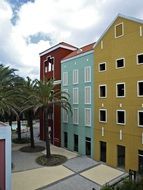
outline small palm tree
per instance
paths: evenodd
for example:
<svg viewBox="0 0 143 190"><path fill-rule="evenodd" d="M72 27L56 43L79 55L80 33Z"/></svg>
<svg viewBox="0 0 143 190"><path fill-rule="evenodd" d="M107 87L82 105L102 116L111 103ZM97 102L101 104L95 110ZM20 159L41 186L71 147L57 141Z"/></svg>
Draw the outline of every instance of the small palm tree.
<svg viewBox="0 0 143 190"><path fill-rule="evenodd" d="M56 105L61 107L67 111L71 110L71 106L69 102L68 101L69 97L68 93L64 92L63 92L59 89L57 85L54 85L54 81L55 80L51 79L47 81L37 81L37 90L35 95L35 99L37 103L35 106L35 111L40 110L42 110L44 114L44 128L45 132L46 150L46 156L47 158L51 157L50 144L50 140L48 122L48 115L50 112L51 107L53 107L53 105Z"/></svg>

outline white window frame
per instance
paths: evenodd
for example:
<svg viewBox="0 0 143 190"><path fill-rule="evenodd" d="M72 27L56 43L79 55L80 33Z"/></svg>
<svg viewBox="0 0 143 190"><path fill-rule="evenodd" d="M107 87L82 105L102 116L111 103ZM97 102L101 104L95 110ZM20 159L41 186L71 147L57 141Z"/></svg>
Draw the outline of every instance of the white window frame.
<svg viewBox="0 0 143 190"><path fill-rule="evenodd" d="M119 38L123 36L124 34L124 23L122 22L117 24L116 24L114 28L114 34L115 38ZM118 36L116 36L116 27L120 25L122 25L122 35Z"/></svg>
<svg viewBox="0 0 143 190"><path fill-rule="evenodd" d="M116 110L116 124L121 125L126 125L126 110L120 110ZM122 112L124 112L124 123L118 123L118 113L119 111Z"/></svg>
<svg viewBox="0 0 143 190"><path fill-rule="evenodd" d="M106 84L103 84L99 85L99 98L107 98L107 85ZM100 93L101 91L100 92L101 87L102 87L105 86L105 96L104 97L100 95L102 94Z"/></svg>
<svg viewBox="0 0 143 190"><path fill-rule="evenodd" d="M119 58L117 59L116 60L115 65L116 69L120 69L125 68L125 58ZM117 65L117 61L122 59L123 61L123 67L118 67Z"/></svg>
<svg viewBox="0 0 143 190"><path fill-rule="evenodd" d="M143 35L143 31L142 26L139 27L139 32L141 38Z"/></svg>
<svg viewBox="0 0 143 190"><path fill-rule="evenodd" d="M68 84L68 72L63 72L63 86L67 86Z"/></svg>
<svg viewBox="0 0 143 190"><path fill-rule="evenodd" d="M78 104L79 102L79 89L77 88L73 88L73 104ZM77 94L76 95L76 93L77 93Z"/></svg>
<svg viewBox="0 0 143 190"><path fill-rule="evenodd" d="M101 62L103 63L99 63L98 66L98 71L101 72L105 72L107 69L107 63L105 62ZM105 64L105 70L100 70L100 65L103 65L101 64Z"/></svg>
<svg viewBox="0 0 143 190"><path fill-rule="evenodd" d="M67 111L63 109L63 123L68 123L68 115Z"/></svg>
<svg viewBox="0 0 143 190"><path fill-rule="evenodd" d="M78 125L79 123L79 108L73 108L73 124ZM76 109L76 114L75 112Z"/></svg>
<svg viewBox="0 0 143 190"><path fill-rule="evenodd" d="M79 80L79 78L78 69L74 69L73 72L73 84L78 84Z"/></svg>
<svg viewBox="0 0 143 190"><path fill-rule="evenodd" d="M85 101L84 99L85 104L91 104L91 86L85 86L84 91L84 95ZM90 93L87 95L87 91ZM87 89L88 89L90 90L88 91Z"/></svg>
<svg viewBox="0 0 143 190"><path fill-rule="evenodd" d="M85 117L85 126L91 126L91 108L86 108L84 109ZM86 119L88 116L87 112L85 111L89 111L89 124L88 121Z"/></svg>
<svg viewBox="0 0 143 190"><path fill-rule="evenodd" d="M91 82L91 66L87 66L85 67L84 68L84 82L86 83L87 82ZM89 76L89 78L88 80L87 73L89 69L89 74L88 72Z"/></svg>
<svg viewBox="0 0 143 190"><path fill-rule="evenodd" d="M143 80L139 81L137 81L137 97L143 97L143 95L139 95L139 83L142 82L143 84Z"/></svg>
<svg viewBox="0 0 143 190"><path fill-rule="evenodd" d="M138 57L139 55L143 55L143 53L140 53L136 55L136 59L137 65L143 65L143 63L138 63Z"/></svg>
<svg viewBox="0 0 143 190"><path fill-rule="evenodd" d="M139 113L142 112L143 112L143 110L138 110L137 113L138 125L138 127L143 127L143 125L140 125L139 122Z"/></svg>
<svg viewBox="0 0 143 190"><path fill-rule="evenodd" d="M107 109L99 109L99 122L103 123L107 123ZM105 121L101 121L100 115L100 111L105 111L105 115L106 119Z"/></svg>
<svg viewBox="0 0 143 190"><path fill-rule="evenodd" d="M125 82L119 82L121 83L116 83L116 98L122 98L126 97L126 87ZM124 96L118 96L118 85L121 85L119 84L124 84Z"/></svg>

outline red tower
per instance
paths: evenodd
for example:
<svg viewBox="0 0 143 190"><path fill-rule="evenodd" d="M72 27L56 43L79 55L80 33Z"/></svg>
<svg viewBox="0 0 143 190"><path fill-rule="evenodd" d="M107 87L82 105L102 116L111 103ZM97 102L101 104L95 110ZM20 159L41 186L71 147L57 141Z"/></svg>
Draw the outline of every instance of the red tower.
<svg viewBox="0 0 143 190"><path fill-rule="evenodd" d="M40 53L40 80L48 79L53 78L55 81L59 86L60 89L61 87L61 60L66 56L77 49L77 48L69 44L62 42ZM60 146L61 142L61 110L59 107L55 106L54 106L51 114L48 119L49 119L49 128L51 136L51 143L57 146ZM41 113L40 120L40 139L43 140L44 140L44 115L45 114Z"/></svg>

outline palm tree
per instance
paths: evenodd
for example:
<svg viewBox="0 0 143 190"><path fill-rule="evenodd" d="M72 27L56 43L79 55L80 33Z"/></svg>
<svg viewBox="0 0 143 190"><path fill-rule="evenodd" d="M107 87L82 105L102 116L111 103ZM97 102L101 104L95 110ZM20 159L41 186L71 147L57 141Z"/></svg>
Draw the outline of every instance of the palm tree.
<svg viewBox="0 0 143 190"><path fill-rule="evenodd" d="M6 114L10 116L12 112L13 113L16 115L17 115L17 110L16 112L17 106L15 100L18 94L17 93L14 89L14 81L16 77L15 72L16 71L15 69L11 69L2 65L0 65L0 112L1 116L5 115Z"/></svg>
<svg viewBox="0 0 143 190"><path fill-rule="evenodd" d="M47 158L51 157L50 145L50 141L48 123L48 115L50 111L51 107L53 107L53 105L57 105L61 107L67 111L68 113L69 109L71 112L71 106L69 102L68 101L69 97L68 93L64 92L63 92L59 89L57 85L54 85L54 81L55 80L51 79L47 81L37 81L37 88L35 96L35 99L37 103L35 106L35 111L40 110L42 110L44 114L44 128L45 132L46 150L46 156Z"/></svg>
<svg viewBox="0 0 143 190"><path fill-rule="evenodd" d="M25 100L22 108L22 112L24 112L27 119L28 126L30 127L30 136L31 148L35 148L35 145L33 131L33 121L35 113L34 112L35 103L35 99L33 99L33 94L34 94L36 89L35 89L37 84L37 80L33 80L33 81L28 77L27 76L27 80L24 80L22 85L23 91L25 98Z"/></svg>

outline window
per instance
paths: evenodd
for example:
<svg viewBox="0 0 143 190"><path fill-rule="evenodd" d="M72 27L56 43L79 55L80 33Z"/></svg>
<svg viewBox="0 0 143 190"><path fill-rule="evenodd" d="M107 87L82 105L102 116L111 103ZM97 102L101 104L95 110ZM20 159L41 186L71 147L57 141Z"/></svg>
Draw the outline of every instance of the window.
<svg viewBox="0 0 143 190"><path fill-rule="evenodd" d="M68 84L68 72L63 72L63 86L67 86Z"/></svg>
<svg viewBox="0 0 143 190"><path fill-rule="evenodd" d="M139 110L141 111L138 111L138 125L139 127L143 127L143 110Z"/></svg>
<svg viewBox="0 0 143 190"><path fill-rule="evenodd" d="M105 62L103 63L99 63L99 69L98 67L99 72L107 71L106 70L106 63Z"/></svg>
<svg viewBox="0 0 143 190"><path fill-rule="evenodd" d="M119 58L121 59L117 59L116 62L116 68L121 68L125 67L125 59L123 58Z"/></svg>
<svg viewBox="0 0 143 190"><path fill-rule="evenodd" d="M115 25L115 38L116 38L120 37L124 35L124 32L123 23L122 23Z"/></svg>
<svg viewBox="0 0 143 190"><path fill-rule="evenodd" d="M73 88L73 104L78 104L78 88Z"/></svg>
<svg viewBox="0 0 143 190"><path fill-rule="evenodd" d="M102 122L107 122L107 110L105 109L100 109L99 112L99 121Z"/></svg>
<svg viewBox="0 0 143 190"><path fill-rule="evenodd" d="M84 81L87 82L91 82L91 68L92 67L88 66L84 68Z"/></svg>
<svg viewBox="0 0 143 190"><path fill-rule="evenodd" d="M143 81L138 81L137 84L137 95L142 97L143 95Z"/></svg>
<svg viewBox="0 0 143 190"><path fill-rule="evenodd" d="M85 126L91 126L91 109L89 108L85 108Z"/></svg>
<svg viewBox="0 0 143 190"><path fill-rule="evenodd" d="M68 122L68 115L67 111L63 109L63 122L66 123Z"/></svg>
<svg viewBox="0 0 143 190"><path fill-rule="evenodd" d="M85 89L85 104L91 104L91 87L90 86L86 86Z"/></svg>
<svg viewBox="0 0 143 190"><path fill-rule="evenodd" d="M125 118L126 118L125 115L125 110L117 110L116 113L116 123L119 124L124 125L126 123Z"/></svg>
<svg viewBox="0 0 143 190"><path fill-rule="evenodd" d="M119 83L117 84L116 85L116 97L125 97L125 83Z"/></svg>
<svg viewBox="0 0 143 190"><path fill-rule="evenodd" d="M106 97L107 91L107 86L105 85L99 85L99 97L102 98L106 98L107 96Z"/></svg>
<svg viewBox="0 0 143 190"><path fill-rule="evenodd" d="M79 124L79 109L78 108L74 108L73 111L73 124Z"/></svg>
<svg viewBox="0 0 143 190"><path fill-rule="evenodd" d="M143 53L139 54L137 54L137 64L143 64Z"/></svg>
<svg viewBox="0 0 143 190"><path fill-rule="evenodd" d="M78 70L73 70L73 84L78 84Z"/></svg>

